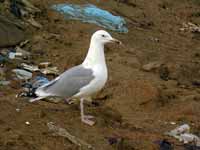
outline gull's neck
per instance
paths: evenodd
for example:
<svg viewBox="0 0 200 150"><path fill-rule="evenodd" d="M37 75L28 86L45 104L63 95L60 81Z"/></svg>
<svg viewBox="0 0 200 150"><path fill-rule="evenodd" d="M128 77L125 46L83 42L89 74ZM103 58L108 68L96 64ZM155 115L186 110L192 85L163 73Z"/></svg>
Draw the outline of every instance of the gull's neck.
<svg viewBox="0 0 200 150"><path fill-rule="evenodd" d="M99 65L106 65L105 61L104 48L104 44L97 42L99 41L91 40L89 49L86 57L83 63L84 66L87 67L92 67L98 64Z"/></svg>

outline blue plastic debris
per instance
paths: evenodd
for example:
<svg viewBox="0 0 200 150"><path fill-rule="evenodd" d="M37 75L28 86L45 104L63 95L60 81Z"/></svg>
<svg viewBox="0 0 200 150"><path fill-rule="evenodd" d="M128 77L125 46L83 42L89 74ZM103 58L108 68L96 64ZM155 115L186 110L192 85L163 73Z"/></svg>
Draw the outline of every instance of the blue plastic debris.
<svg viewBox="0 0 200 150"><path fill-rule="evenodd" d="M13 13L16 17L21 18L22 15L19 7L17 4L17 1L15 0L11 0L10 9L12 14Z"/></svg>
<svg viewBox="0 0 200 150"><path fill-rule="evenodd" d="M49 82L49 81L46 77L40 76L36 76L32 81L28 82L27 82L23 85L24 89L24 92L19 95L21 96L36 97L35 93L36 89L45 84Z"/></svg>
<svg viewBox="0 0 200 150"><path fill-rule="evenodd" d="M127 33L128 31L127 27L126 26L126 22L123 17L113 15L109 12L105 10L103 10L99 8L94 5L90 4L82 5L83 6L72 4L65 3L61 4L53 5L52 8L53 9L63 14L64 14L66 20L67 19L79 20L83 22L92 23L105 28L111 30L119 32Z"/></svg>
<svg viewBox="0 0 200 150"><path fill-rule="evenodd" d="M2 64L6 62L7 60L7 58L1 55L0 56L0 64Z"/></svg>
<svg viewBox="0 0 200 150"><path fill-rule="evenodd" d="M49 81L46 77L40 76L36 76L33 82L32 87L36 89L41 86L49 82Z"/></svg>

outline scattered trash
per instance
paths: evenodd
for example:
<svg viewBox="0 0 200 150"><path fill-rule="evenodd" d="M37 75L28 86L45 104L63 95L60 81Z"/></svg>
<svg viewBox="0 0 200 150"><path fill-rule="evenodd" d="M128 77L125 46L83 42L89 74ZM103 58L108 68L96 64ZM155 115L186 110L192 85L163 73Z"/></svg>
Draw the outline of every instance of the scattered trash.
<svg viewBox="0 0 200 150"><path fill-rule="evenodd" d="M48 124L47 122L47 125L49 129L49 131L53 132L55 136L56 135L64 137L66 137L69 141L78 146L82 148L93 149L95 148L91 147L93 146L80 139L71 134L65 129L55 125L54 124L53 122L49 122Z"/></svg>
<svg viewBox="0 0 200 150"><path fill-rule="evenodd" d="M189 133L190 129L190 126L187 124L183 124L185 125L182 125L174 129L169 132L166 133L167 135L175 137L178 135L185 133Z"/></svg>
<svg viewBox="0 0 200 150"><path fill-rule="evenodd" d="M182 125L169 132L164 133L166 134L166 135L174 137L185 144L190 143L195 143L196 146L200 146L200 139L199 137L195 135L190 133L190 126L187 124L183 124L185 125Z"/></svg>
<svg viewBox="0 0 200 150"><path fill-rule="evenodd" d="M46 78L42 76L36 76L32 81L28 82L26 82L23 86L24 90L25 91L18 95L21 96L32 97L36 97L35 92L37 88L49 82L50 81Z"/></svg>
<svg viewBox="0 0 200 150"><path fill-rule="evenodd" d="M22 69L13 69L12 71L14 72L19 79L23 80L27 80L32 78L32 73Z"/></svg>
<svg viewBox="0 0 200 150"><path fill-rule="evenodd" d="M28 43L29 43L29 40L24 40L26 41L22 41L19 45L19 47L23 47L24 46Z"/></svg>
<svg viewBox="0 0 200 150"><path fill-rule="evenodd" d="M42 28L42 25L36 21L33 17L31 17L26 21L28 22L33 26L40 29Z"/></svg>
<svg viewBox="0 0 200 150"><path fill-rule="evenodd" d="M51 66L51 63L47 62L43 63L40 63L39 66L34 65L30 65L23 63L21 65L22 68L24 69L32 72L39 71L45 75L53 74L54 75L58 75L59 73L59 71L57 67L55 67Z"/></svg>
<svg viewBox="0 0 200 150"><path fill-rule="evenodd" d="M168 141L164 139L164 140L154 142L159 145L159 150L174 150L173 145Z"/></svg>
<svg viewBox="0 0 200 150"><path fill-rule="evenodd" d="M37 8L27 0L11 0L10 7L11 14L12 12L15 16L20 18L26 15L30 14L34 14L38 12L41 12L40 9Z"/></svg>
<svg viewBox="0 0 200 150"><path fill-rule="evenodd" d="M39 70L38 66L30 65L23 63L21 65L23 69L33 72L35 71L39 71Z"/></svg>
<svg viewBox="0 0 200 150"><path fill-rule="evenodd" d="M59 74L59 71L57 67L53 67L51 63L49 62L43 62L39 64L40 71L44 74L46 75L50 74L57 75Z"/></svg>
<svg viewBox="0 0 200 150"><path fill-rule="evenodd" d="M52 8L57 11L63 14L64 14L65 18L68 19L79 20L83 22L92 23L97 25L114 31L126 33L128 32L128 30L126 26L126 22L123 17L113 15L109 12L105 10L103 10L99 8L94 5L89 4L80 6L81 5L77 5L65 3L63 4L61 4L53 5Z"/></svg>
<svg viewBox="0 0 200 150"><path fill-rule="evenodd" d="M180 135L180 141L184 143L185 144L193 142L196 143L197 146L200 146L200 138L197 136L193 134L188 133L184 133Z"/></svg>
<svg viewBox="0 0 200 150"><path fill-rule="evenodd" d="M16 0L19 1L23 6L24 4L24 9L30 12L30 13L34 13L41 12L41 10L34 6L30 1L26 0Z"/></svg>
<svg viewBox="0 0 200 150"><path fill-rule="evenodd" d="M43 74L48 75L49 74L58 75L59 73L59 69L58 71L57 67L46 67L48 68L40 69L40 70Z"/></svg>
<svg viewBox="0 0 200 150"><path fill-rule="evenodd" d="M5 69L4 68L0 68L0 80L5 80L5 75L6 77L5 73Z"/></svg>
<svg viewBox="0 0 200 150"><path fill-rule="evenodd" d="M0 64L4 64L7 60L7 58L1 55L0 56Z"/></svg>
<svg viewBox="0 0 200 150"><path fill-rule="evenodd" d="M10 58L8 59L14 59L18 56L22 56L22 53L12 52L10 52L8 57Z"/></svg>
<svg viewBox="0 0 200 150"><path fill-rule="evenodd" d="M181 30L179 31L186 31L195 32L193 33L197 32L200 33L200 25L197 25L190 22L186 23L183 23L183 27L179 29Z"/></svg>
<svg viewBox="0 0 200 150"><path fill-rule="evenodd" d="M18 46L17 45L15 49L17 53L21 53L23 57L24 56L30 56L31 54L31 53L22 49L22 48ZM20 43L20 45L21 45L21 44Z"/></svg>
<svg viewBox="0 0 200 150"><path fill-rule="evenodd" d="M43 62L39 64L39 68L46 68L52 65L51 64L50 62Z"/></svg>
<svg viewBox="0 0 200 150"><path fill-rule="evenodd" d="M18 5L17 4L16 0L11 0L10 3L11 1L10 8L11 13L13 13L16 17L21 18L22 14Z"/></svg>
<svg viewBox="0 0 200 150"><path fill-rule="evenodd" d="M34 80L33 81L32 87L36 89L37 88L49 82L49 81L46 77L40 76L36 76Z"/></svg>

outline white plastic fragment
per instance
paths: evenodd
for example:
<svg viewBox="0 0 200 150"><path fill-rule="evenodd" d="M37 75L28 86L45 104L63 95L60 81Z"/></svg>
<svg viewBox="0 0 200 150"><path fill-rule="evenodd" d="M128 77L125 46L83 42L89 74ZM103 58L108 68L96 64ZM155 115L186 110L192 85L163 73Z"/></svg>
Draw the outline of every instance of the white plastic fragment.
<svg viewBox="0 0 200 150"><path fill-rule="evenodd" d="M190 126L188 124L184 124L176 128L175 129L165 133L166 135L171 136L179 140L179 141L185 143L183 144L191 143L191 142L195 143L196 146L200 146L200 139L199 137L195 135L190 133Z"/></svg>
<svg viewBox="0 0 200 150"><path fill-rule="evenodd" d="M18 78L23 80L27 80L31 78L32 78L32 73L22 69L13 69L12 72L14 72Z"/></svg>
<svg viewBox="0 0 200 150"><path fill-rule="evenodd" d="M30 56L32 54L29 52L24 50L18 46L16 46L15 51L16 49L16 53L21 53L20 57L21 56Z"/></svg>
<svg viewBox="0 0 200 150"><path fill-rule="evenodd" d="M170 122L171 125L176 125L176 122Z"/></svg>
<svg viewBox="0 0 200 150"><path fill-rule="evenodd" d="M17 55L18 56L22 56L23 54L19 52L10 52L8 57L10 58L8 59L15 59Z"/></svg>
<svg viewBox="0 0 200 150"><path fill-rule="evenodd" d="M26 125L30 125L30 122L26 121L25 123Z"/></svg>
<svg viewBox="0 0 200 150"><path fill-rule="evenodd" d="M51 74L58 75L59 73L59 71L57 67L46 67L48 68L40 69L40 70L43 74L48 75L46 74Z"/></svg>
<svg viewBox="0 0 200 150"><path fill-rule="evenodd" d="M196 144L196 146L200 146L200 138L197 136L193 134L187 133L182 134L180 135L180 139L179 140L185 144L190 143L192 142Z"/></svg>
<svg viewBox="0 0 200 150"><path fill-rule="evenodd" d="M178 135L184 133L189 133L190 129L190 126L188 124L184 124L182 125L167 133L168 135L173 136Z"/></svg>
<svg viewBox="0 0 200 150"><path fill-rule="evenodd" d="M20 112L20 109L18 108L16 108L16 112Z"/></svg>
<svg viewBox="0 0 200 150"><path fill-rule="evenodd" d="M35 71L39 71L39 70L38 66L30 65L23 63L21 65L23 68L32 72L33 71L34 72Z"/></svg>

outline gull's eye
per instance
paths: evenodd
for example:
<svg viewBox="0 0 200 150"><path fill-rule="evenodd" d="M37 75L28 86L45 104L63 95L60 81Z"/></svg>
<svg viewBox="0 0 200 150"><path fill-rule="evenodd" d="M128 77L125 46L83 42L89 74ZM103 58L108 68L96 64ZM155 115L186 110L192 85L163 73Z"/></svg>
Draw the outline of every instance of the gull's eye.
<svg viewBox="0 0 200 150"><path fill-rule="evenodd" d="M107 37L104 35L102 35L102 37Z"/></svg>

